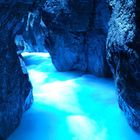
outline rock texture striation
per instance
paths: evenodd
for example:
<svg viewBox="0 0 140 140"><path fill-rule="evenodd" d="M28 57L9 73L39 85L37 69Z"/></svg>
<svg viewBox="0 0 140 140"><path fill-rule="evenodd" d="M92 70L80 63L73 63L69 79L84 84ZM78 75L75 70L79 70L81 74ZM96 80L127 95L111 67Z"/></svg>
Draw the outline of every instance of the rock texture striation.
<svg viewBox="0 0 140 140"><path fill-rule="evenodd" d="M107 59L109 63L114 76L117 89L118 96L118 100L120 107L124 112L127 118L129 123L135 130L140 131L140 39L139 41L140 35L140 27L139 20L140 2L137 0L110 0L110 5L112 8L112 14L111 19L109 23L109 29L107 41Z"/></svg>
<svg viewBox="0 0 140 140"><path fill-rule="evenodd" d="M39 9L40 8L36 8L31 11L25 16L24 15L23 23L24 21L23 25L24 25L22 29L22 33L21 31L20 33L16 35L15 42L17 46L18 52L47 52L46 48L44 47L46 46L44 42L45 37L46 27L43 22L41 18L41 13Z"/></svg>
<svg viewBox="0 0 140 140"><path fill-rule="evenodd" d="M108 5L106 1L102 0L96 1L98 0L62 0L64 1L58 0L51 0L46 2L42 12L43 20L46 25L48 29L48 33L45 41L48 47L48 51L49 51L52 58L52 62L59 71L63 71L74 70L87 72L92 73L98 76L110 76L110 71L106 59L106 40L108 29L108 22L110 18L110 13Z"/></svg>

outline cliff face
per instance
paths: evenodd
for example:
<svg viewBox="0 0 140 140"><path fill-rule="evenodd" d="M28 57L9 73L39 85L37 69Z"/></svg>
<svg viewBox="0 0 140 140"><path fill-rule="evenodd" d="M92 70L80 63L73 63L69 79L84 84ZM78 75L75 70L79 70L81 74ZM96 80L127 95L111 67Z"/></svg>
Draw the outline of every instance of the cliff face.
<svg viewBox="0 0 140 140"><path fill-rule="evenodd" d="M4 4L0 3L0 138L1 140L5 140L14 130L18 125L21 119L22 115L22 114L25 110L29 108L32 102L32 87L25 69L24 62L22 61L22 57L17 55L16 51L16 47L14 43L14 37L15 35L19 30L22 25L21 21L22 17L22 16L27 13L25 12L28 8L29 7L25 4L21 5L20 3L12 5L12 3L8 4Z"/></svg>
<svg viewBox="0 0 140 140"><path fill-rule="evenodd" d="M81 1L81 0L76 1L72 0L63 0L65 1L57 0L50 0L52 1L47 1L44 7L42 17L43 15L43 20L46 25L48 29L48 34L45 41L48 47L48 51L49 51L52 58L53 63L58 70L61 71L74 70L87 72L92 73L98 76L110 76L110 71L106 61L106 40L108 29L108 21L110 17L110 14L107 2L103 0L98 1L88 0Z"/></svg>
<svg viewBox="0 0 140 140"><path fill-rule="evenodd" d="M118 100L120 107L124 112L127 118L129 123L132 127L138 131L140 131L140 77L140 43L139 39L140 35L139 14L140 3L138 1L130 0L110 0L110 4L112 8L112 15L109 24L109 29L107 41L107 59L109 63L114 76L117 89L118 96Z"/></svg>

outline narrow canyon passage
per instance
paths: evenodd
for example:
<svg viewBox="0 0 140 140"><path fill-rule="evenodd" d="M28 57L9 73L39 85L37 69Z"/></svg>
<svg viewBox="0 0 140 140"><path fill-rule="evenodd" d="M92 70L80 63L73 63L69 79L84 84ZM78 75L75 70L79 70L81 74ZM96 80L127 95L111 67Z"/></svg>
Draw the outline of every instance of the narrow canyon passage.
<svg viewBox="0 0 140 140"><path fill-rule="evenodd" d="M138 140L139 136L130 128L123 114L119 108L117 102L113 80L109 79L98 78L94 76L86 74L81 73L69 72L57 72L52 63L49 54L45 53L25 53L23 54L28 70L29 74L33 87L34 102L32 106L28 111L24 113L20 126L16 130L9 138L8 140L131 140L133 139Z"/></svg>

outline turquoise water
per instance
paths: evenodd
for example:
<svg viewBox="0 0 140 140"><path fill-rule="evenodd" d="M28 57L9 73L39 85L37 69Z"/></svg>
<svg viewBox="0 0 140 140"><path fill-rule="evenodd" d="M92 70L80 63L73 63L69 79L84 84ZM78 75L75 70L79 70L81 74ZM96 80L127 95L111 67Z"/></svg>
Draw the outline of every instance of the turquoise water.
<svg viewBox="0 0 140 140"><path fill-rule="evenodd" d="M32 106L28 111L24 113L21 124L14 133L10 136L8 140L139 140L140 138L129 126L123 114L120 110L118 106L116 97L114 84L112 79L108 79L98 78L94 76L85 74L78 72L57 72L51 62L49 54L35 53L24 53L23 55L26 63L31 81L33 85L34 102Z"/></svg>

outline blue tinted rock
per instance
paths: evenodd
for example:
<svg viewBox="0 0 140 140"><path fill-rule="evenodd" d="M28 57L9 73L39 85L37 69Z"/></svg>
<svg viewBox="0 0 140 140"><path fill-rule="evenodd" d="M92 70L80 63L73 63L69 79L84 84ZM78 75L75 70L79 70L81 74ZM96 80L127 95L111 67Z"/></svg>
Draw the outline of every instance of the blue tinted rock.
<svg viewBox="0 0 140 140"><path fill-rule="evenodd" d="M80 71L92 73L98 76L110 76L110 70L107 63L106 58L106 40L108 28L108 22L110 17L110 13L109 8L107 2L102 0L98 1L86 0L82 1L80 0L76 1L72 0L66 0L62 1L56 0L50 0L52 1L47 1L44 7L43 12L43 20L46 25L48 29L48 34L45 41L48 47L48 51L49 51L52 58L53 63L58 70L61 71L75 70Z"/></svg>
<svg viewBox="0 0 140 140"><path fill-rule="evenodd" d="M138 1L128 0L119 0L115 1L111 0L110 4L112 7L112 14L111 19L109 25L109 29L107 41L107 58L114 76L117 89L119 105L125 114L127 118L129 123L135 130L140 131L140 77L140 45L139 36L140 32L139 17L139 11L140 5Z"/></svg>

